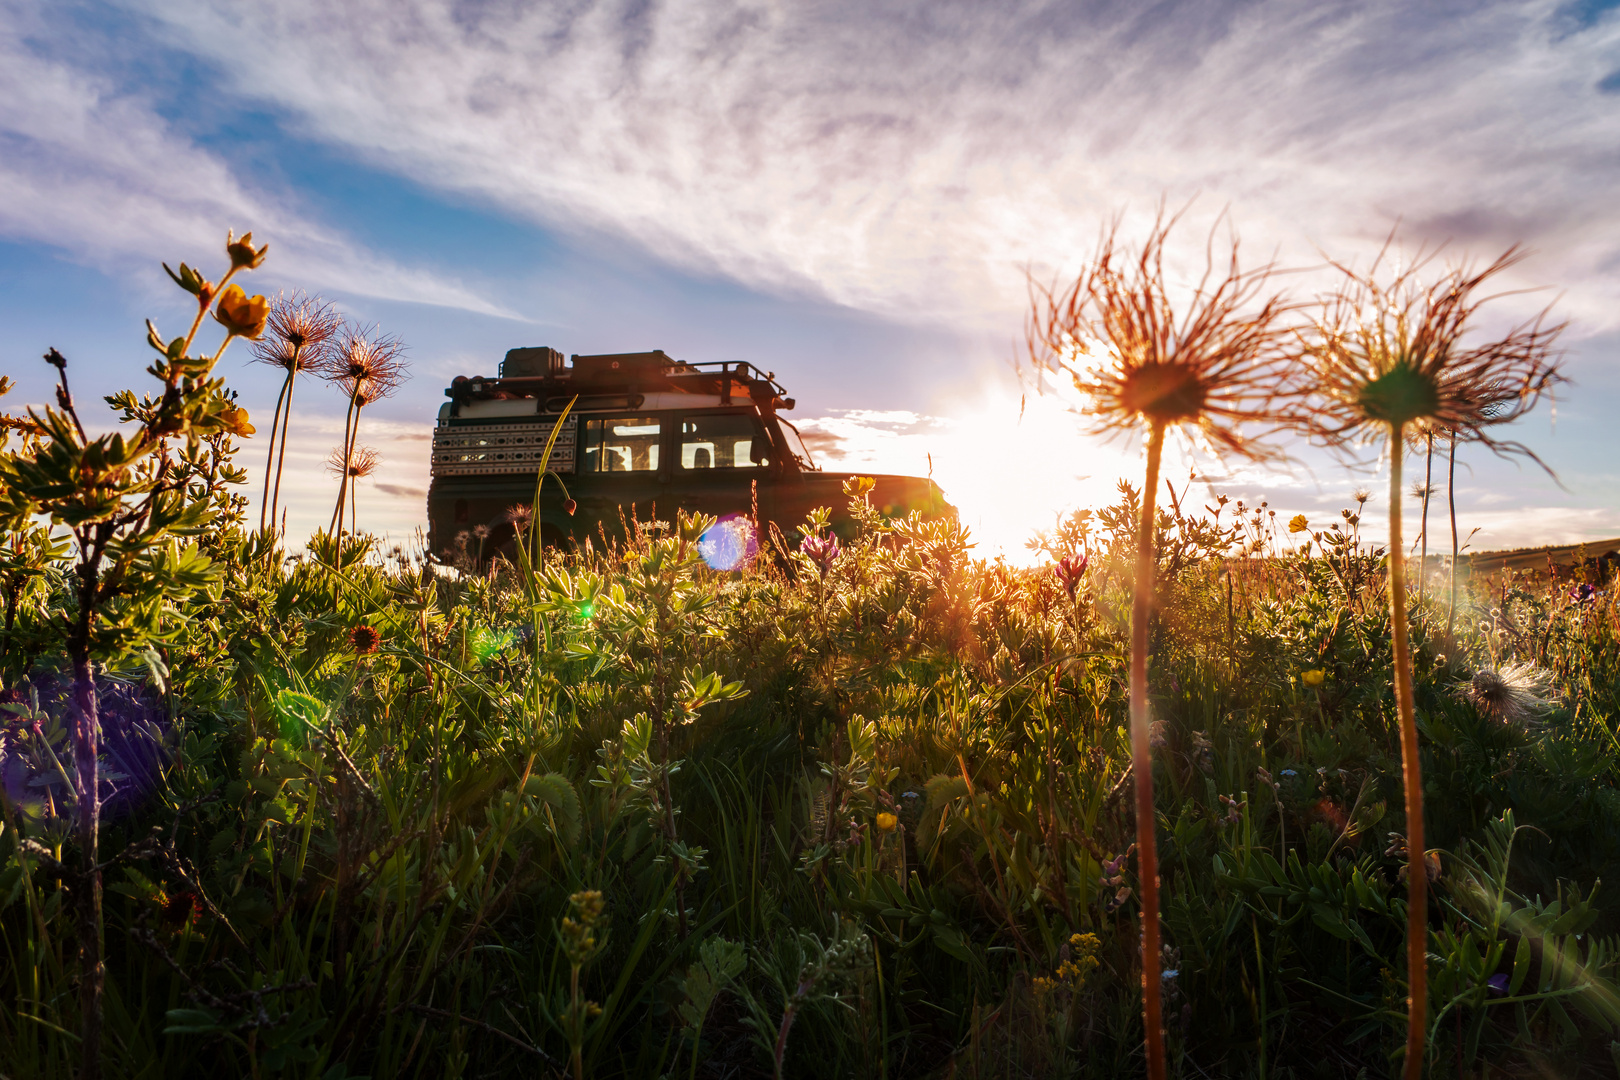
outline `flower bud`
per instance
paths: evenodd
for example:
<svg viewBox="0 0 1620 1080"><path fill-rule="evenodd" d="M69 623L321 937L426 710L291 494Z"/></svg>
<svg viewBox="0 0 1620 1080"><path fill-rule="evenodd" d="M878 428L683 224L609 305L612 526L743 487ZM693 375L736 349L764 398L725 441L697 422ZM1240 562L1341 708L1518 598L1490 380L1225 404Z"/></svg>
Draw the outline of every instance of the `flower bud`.
<svg viewBox="0 0 1620 1080"><path fill-rule="evenodd" d="M263 295L248 297L240 286L231 283L220 295L214 313L215 318L231 335L257 339L263 334L270 313L270 303Z"/></svg>
<svg viewBox="0 0 1620 1080"><path fill-rule="evenodd" d="M242 269L257 269L266 258L267 244L256 248L251 244L252 232L248 231L239 241L235 240L233 231L228 231L226 250L231 260L233 268Z"/></svg>
<svg viewBox="0 0 1620 1080"><path fill-rule="evenodd" d="M577 509L577 502L570 497L563 504L563 508L568 515L573 516Z"/></svg>

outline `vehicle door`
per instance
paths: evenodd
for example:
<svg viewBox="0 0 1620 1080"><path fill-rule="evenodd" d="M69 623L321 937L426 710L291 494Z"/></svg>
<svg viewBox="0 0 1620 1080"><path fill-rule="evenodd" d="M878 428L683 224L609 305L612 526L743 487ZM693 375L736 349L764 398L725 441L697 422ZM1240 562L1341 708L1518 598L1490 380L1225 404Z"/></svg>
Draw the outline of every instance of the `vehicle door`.
<svg viewBox="0 0 1620 1080"><path fill-rule="evenodd" d="M669 498L667 444L672 413L647 413L582 416L579 424L574 476L567 481L577 505L572 531L575 539L600 538L599 527L610 537L623 537L623 523L635 520L645 522L657 519L673 521L675 509Z"/></svg>
<svg viewBox="0 0 1620 1080"><path fill-rule="evenodd" d="M763 499L770 481L778 470L773 446L752 409L714 408L681 413L673 457L672 494L681 508L722 518L733 515L753 517L756 494Z"/></svg>

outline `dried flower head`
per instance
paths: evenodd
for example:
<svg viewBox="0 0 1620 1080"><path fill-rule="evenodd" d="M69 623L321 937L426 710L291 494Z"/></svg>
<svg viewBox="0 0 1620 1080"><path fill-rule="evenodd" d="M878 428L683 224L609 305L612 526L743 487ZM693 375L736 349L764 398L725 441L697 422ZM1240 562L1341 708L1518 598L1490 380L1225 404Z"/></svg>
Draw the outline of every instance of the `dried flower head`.
<svg viewBox="0 0 1620 1080"><path fill-rule="evenodd" d="M320 369L321 376L338 384L348 396L368 402L391 396L403 383L409 370L403 358L405 346L398 338L381 333L374 327L346 328L341 338L329 352Z"/></svg>
<svg viewBox="0 0 1620 1080"><path fill-rule="evenodd" d="M255 343L252 352L252 360L295 372L321 368L328 362L328 353L343 325L342 319L329 302L297 291L289 297L284 292L272 302L264 336Z"/></svg>
<svg viewBox="0 0 1620 1080"><path fill-rule="evenodd" d="M1383 267L1390 250L1388 244L1365 273L1336 262L1346 281L1324 304L1306 349L1318 382L1320 400L1306 428L1329 444L1343 445L1355 438L1376 438L1394 429L1446 433L1459 440L1482 442L1498 454L1520 453L1540 462L1526 446L1497 439L1491 430L1525 415L1561 377L1553 345L1563 325L1547 326L1545 311L1500 338L1465 347L1462 342L1481 306L1495 297L1477 295L1484 283L1518 263L1524 255L1513 247L1481 271L1457 266L1426 287L1419 278L1435 257L1421 252L1410 266L1385 278Z"/></svg>
<svg viewBox="0 0 1620 1080"><path fill-rule="evenodd" d="M363 478L374 473L380 465L380 456L374 449L367 447L360 447L351 455L346 458L341 448L334 449L327 462L327 470L333 475L339 477L347 476L351 479Z"/></svg>
<svg viewBox="0 0 1620 1080"><path fill-rule="evenodd" d="M1106 435L1148 427L1185 427L1200 433L1216 450L1254 459L1275 458L1279 453L1242 432L1247 423L1277 430L1304 390L1287 347L1290 334L1283 318L1292 308L1280 295L1266 295L1272 267L1243 270L1235 237L1230 240L1230 254L1217 261L1213 233L1207 248L1204 274L1188 297L1173 300L1163 264L1165 243L1179 216L1161 213L1145 242L1133 254L1120 247L1117 222L1104 234L1093 257L1072 285L1060 291L1036 285L1026 336L1030 359L1038 374L1050 371L1068 376L1085 401L1081 411L1094 433Z"/></svg>
<svg viewBox="0 0 1620 1080"><path fill-rule="evenodd" d="M349 643L355 654L363 656L375 653L380 645L380 633L374 628L364 623L351 628L348 634Z"/></svg>
<svg viewBox="0 0 1620 1080"><path fill-rule="evenodd" d="M1549 695L1550 680L1547 674L1528 662L1513 662L1495 670L1481 669L1475 673L1463 694L1483 714L1506 724L1519 724L1547 711L1550 706Z"/></svg>

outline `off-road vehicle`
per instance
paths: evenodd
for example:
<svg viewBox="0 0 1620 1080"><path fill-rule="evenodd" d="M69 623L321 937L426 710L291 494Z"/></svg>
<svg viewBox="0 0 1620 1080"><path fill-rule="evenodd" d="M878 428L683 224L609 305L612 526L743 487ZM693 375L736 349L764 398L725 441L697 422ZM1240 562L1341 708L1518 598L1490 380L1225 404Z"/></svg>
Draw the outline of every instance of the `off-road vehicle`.
<svg viewBox="0 0 1620 1080"><path fill-rule="evenodd" d="M517 521L533 506L544 451L564 409L569 409L551 451L549 466L564 482L544 481L537 524L541 542L556 545L621 538L626 522L672 521L679 509L747 522L767 537L774 527L790 540L813 507L831 507L834 531L847 533L850 526L844 484L852 475L818 469L796 428L778 414L795 406L775 377L746 362L690 363L674 360L662 351L565 357L555 349L541 347L509 350L496 377L462 376L453 379L434 434L428 508L430 552L446 559L461 545L469 557L485 558L510 546ZM932 479L878 474L869 499L883 514L899 517L915 511L929 518L956 513Z"/></svg>

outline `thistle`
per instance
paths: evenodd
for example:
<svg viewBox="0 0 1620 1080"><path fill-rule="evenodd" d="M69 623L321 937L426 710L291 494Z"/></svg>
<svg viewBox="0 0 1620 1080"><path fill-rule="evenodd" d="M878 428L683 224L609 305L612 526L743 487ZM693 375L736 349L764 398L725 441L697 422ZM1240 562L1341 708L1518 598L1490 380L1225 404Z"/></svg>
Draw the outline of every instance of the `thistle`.
<svg viewBox="0 0 1620 1080"><path fill-rule="evenodd" d="M1394 682L1402 745L1408 848L1408 1038L1405 1070L1409 1080L1418 1080L1423 1069L1426 1006L1426 874L1417 871L1424 856L1422 786L1412 685L1401 511L1403 459L1412 433L1441 432L1455 446L1458 441L1480 442L1500 455L1521 454L1541 463L1527 447L1496 438L1493 428L1521 417L1561 378L1552 345L1562 326L1547 326L1544 313L1500 338L1468 347L1461 342L1480 306L1493 297L1477 295L1482 285L1523 257L1514 247L1480 271L1456 267L1425 287L1418 276L1434 259L1421 253L1407 269L1383 275L1388 245L1365 273L1335 262L1345 281L1325 302L1306 347L1317 384L1318 401L1305 426L1321 441L1343 449L1355 441L1382 440L1391 458L1388 569L1394 652Z"/></svg>
<svg viewBox="0 0 1620 1080"><path fill-rule="evenodd" d="M1034 370L1066 375L1084 402L1079 411L1092 433L1107 436L1143 432L1147 443L1146 475L1138 522L1131 647L1130 708L1143 926L1143 987L1146 1052L1150 1080L1165 1077L1158 884L1147 684L1149 621L1155 586L1155 502L1165 433L1174 427L1216 451L1255 460L1281 456L1243 430L1247 424L1275 430L1286 427L1301 389L1286 343L1288 302L1268 290L1271 267L1243 270L1234 236L1229 255L1217 261L1212 234L1202 277L1181 301L1172 300L1163 265L1164 245L1178 218L1161 212L1141 249L1128 253L1118 245L1118 223L1105 232L1093 257L1071 286L1061 290L1034 287L1026 338Z"/></svg>
<svg viewBox="0 0 1620 1080"><path fill-rule="evenodd" d="M264 495L261 505L260 529L275 521L296 377L302 372L320 368L327 363L329 350L342 326L342 320L329 303L302 293L279 296L271 305L265 335L254 344L253 361L284 369L285 377L277 401L270 437Z"/></svg>

